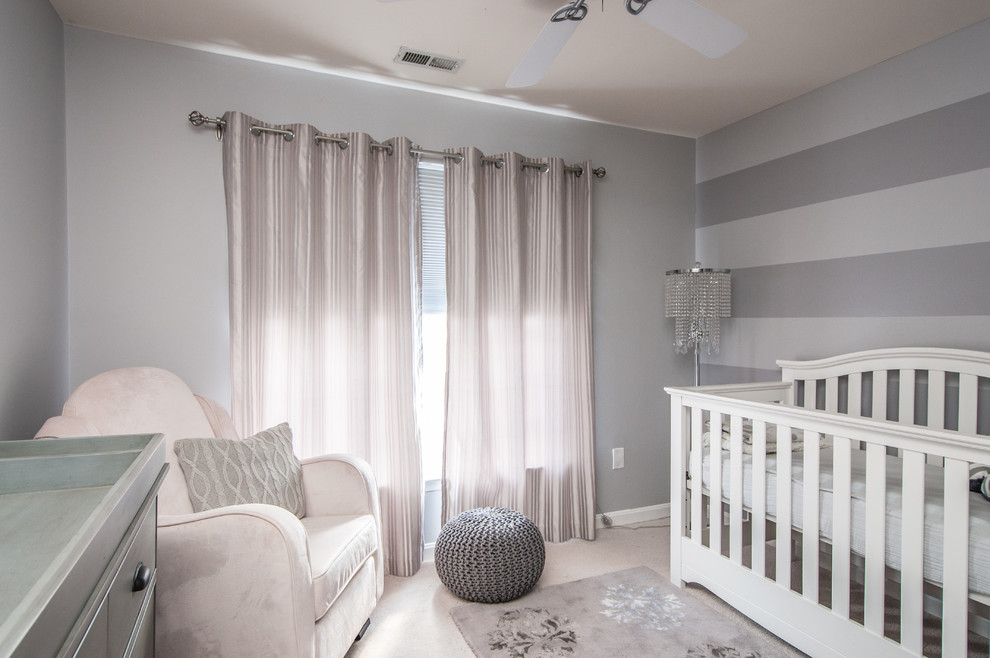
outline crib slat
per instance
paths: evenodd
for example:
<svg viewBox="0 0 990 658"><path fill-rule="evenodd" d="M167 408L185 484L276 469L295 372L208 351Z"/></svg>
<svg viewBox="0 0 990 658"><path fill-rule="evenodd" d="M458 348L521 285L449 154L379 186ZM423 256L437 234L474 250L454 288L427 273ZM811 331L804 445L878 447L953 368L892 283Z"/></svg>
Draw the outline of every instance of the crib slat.
<svg viewBox="0 0 990 658"><path fill-rule="evenodd" d="M849 416L862 416L862 373L856 372L848 375L847 412Z"/></svg>
<svg viewBox="0 0 990 658"><path fill-rule="evenodd" d="M742 428L743 420L741 416L733 415L730 419L730 483L729 504L730 526L730 560L736 564L742 564L743 542L743 487Z"/></svg>
<svg viewBox="0 0 990 658"><path fill-rule="evenodd" d="M928 404L927 427L941 429L945 427L945 371L930 370L928 380ZM928 462L938 466L942 466L942 458L935 455L929 455Z"/></svg>
<svg viewBox="0 0 990 658"><path fill-rule="evenodd" d="M916 375L915 370L900 370L899 393L899 403L898 422L909 425L914 424L915 412L915 383Z"/></svg>
<svg viewBox="0 0 990 658"><path fill-rule="evenodd" d="M825 390L825 410L834 413L838 411L838 377L831 377L826 379Z"/></svg>
<svg viewBox="0 0 990 658"><path fill-rule="evenodd" d="M791 428L787 426L776 425L777 453L777 514L776 537L776 582L786 589L790 589L791 579L791 515L791 472L792 453L791 448Z"/></svg>
<svg viewBox="0 0 990 658"><path fill-rule="evenodd" d="M887 391L888 375L887 371L873 371L872 400L872 410L871 417L878 420L887 420Z"/></svg>
<svg viewBox="0 0 990 658"><path fill-rule="evenodd" d="M864 627L882 636L884 620L885 543L885 501L886 495L885 466L886 449L882 444L869 443L867 447L866 482L866 517Z"/></svg>
<svg viewBox="0 0 990 658"><path fill-rule="evenodd" d="M924 453L906 451L902 454L903 464L902 482L912 484L902 489L901 582L901 644L910 651L920 655L922 650L923 578L925 459Z"/></svg>
<svg viewBox="0 0 990 658"><path fill-rule="evenodd" d="M941 429L945 428L945 372L932 370L929 371L928 394L928 420L927 425L932 428Z"/></svg>
<svg viewBox="0 0 990 658"><path fill-rule="evenodd" d="M671 554L670 567L671 582L683 587L680 576L681 558L681 540L685 535L685 524L684 511L686 503L685 496L686 489L685 472L686 461L684 451L690 444L690 435L688 431L689 414L687 407L682 406L680 395L671 395L671 493L670 516L670 550Z"/></svg>
<svg viewBox="0 0 990 658"><path fill-rule="evenodd" d="M832 610L843 619L848 619L850 606L850 580L851 510L851 440L841 437L833 437L833 522L832 567Z"/></svg>
<svg viewBox="0 0 990 658"><path fill-rule="evenodd" d="M978 376L970 374L959 374L959 412L958 430L962 433L975 434L977 429Z"/></svg>
<svg viewBox="0 0 990 658"><path fill-rule="evenodd" d="M702 510L703 502L703 477L702 473L703 455L702 437L703 431L703 416L701 407L692 407L691 412L691 433L690 468L692 484L690 517L691 521L691 540L695 543L701 545L704 527Z"/></svg>
<svg viewBox="0 0 990 658"><path fill-rule="evenodd" d="M804 380L804 408L815 409L817 401L817 380Z"/></svg>
<svg viewBox="0 0 990 658"><path fill-rule="evenodd" d="M819 507L820 469L820 433L806 430L803 434L804 444L803 463L803 542L802 591L804 598L817 604L819 585L819 521L820 511Z"/></svg>
<svg viewBox="0 0 990 658"><path fill-rule="evenodd" d="M898 416L897 421L902 424L913 425L915 413L915 383L916 375L915 370L909 369L901 369L899 373L898 404ZM898 457L902 455L902 451L899 447L895 452Z"/></svg>
<svg viewBox="0 0 990 658"><path fill-rule="evenodd" d="M853 372L848 377L847 406L847 413L851 416L862 416L863 409L862 392L862 382L863 374L860 372ZM858 440L855 444L857 449L861 449Z"/></svg>
<svg viewBox="0 0 990 658"><path fill-rule="evenodd" d="M968 462L945 458L944 519L944 537L951 537L953 541L945 541L943 548L943 656L964 656L967 651L968 609L969 517Z"/></svg>
<svg viewBox="0 0 990 658"><path fill-rule="evenodd" d="M709 507L710 549L721 555L722 549L722 462L721 455L722 417L720 413L712 412L710 421L709 462L710 466Z"/></svg>
<svg viewBox="0 0 990 658"><path fill-rule="evenodd" d="M759 576L765 576L766 557L765 553L766 529L766 421L753 421L753 449L752 458L753 468L752 485L753 489L752 496L753 500L752 509L752 569Z"/></svg>

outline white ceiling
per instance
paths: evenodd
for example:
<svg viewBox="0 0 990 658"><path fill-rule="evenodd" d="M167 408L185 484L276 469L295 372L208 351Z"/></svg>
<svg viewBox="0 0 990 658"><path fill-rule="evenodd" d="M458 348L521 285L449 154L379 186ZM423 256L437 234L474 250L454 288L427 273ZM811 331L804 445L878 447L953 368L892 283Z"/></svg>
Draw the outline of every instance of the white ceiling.
<svg viewBox="0 0 990 658"><path fill-rule="evenodd" d="M547 19L566 0L407 0L403 2L378 2L374 0L50 0L65 24L145 39L301 66L365 79L549 111L658 132L697 137L990 17L989 0L697 0L700 4L748 30L749 38L737 49L719 59L710 60L625 12L623 0L588 0L589 13L540 84L530 88L506 89L504 84ZM455 74L392 62L401 45L467 61Z"/></svg>

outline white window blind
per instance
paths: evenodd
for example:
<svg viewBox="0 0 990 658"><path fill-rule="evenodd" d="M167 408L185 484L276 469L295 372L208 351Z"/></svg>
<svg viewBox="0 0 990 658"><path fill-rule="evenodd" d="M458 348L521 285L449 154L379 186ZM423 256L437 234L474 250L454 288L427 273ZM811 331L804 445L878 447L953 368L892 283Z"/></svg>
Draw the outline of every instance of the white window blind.
<svg viewBox="0 0 990 658"><path fill-rule="evenodd" d="M429 481L441 478L445 405L446 364L446 263L444 196L444 166L442 162L420 161L418 168L418 179L422 226L422 319L423 365L420 417L423 469L424 480Z"/></svg>
<svg viewBox="0 0 990 658"><path fill-rule="evenodd" d="M423 261L422 284L423 314L446 313L445 246L444 205L444 172L443 163L422 161L418 165L418 177L422 223L422 250Z"/></svg>

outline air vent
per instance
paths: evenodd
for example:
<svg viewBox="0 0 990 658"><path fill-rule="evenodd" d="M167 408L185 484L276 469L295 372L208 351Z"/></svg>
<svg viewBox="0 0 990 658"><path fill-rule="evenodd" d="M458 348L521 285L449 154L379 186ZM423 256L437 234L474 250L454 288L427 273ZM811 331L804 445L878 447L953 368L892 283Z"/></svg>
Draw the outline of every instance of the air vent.
<svg viewBox="0 0 990 658"><path fill-rule="evenodd" d="M393 61L413 65L454 72L464 63L464 60L442 55L433 54L428 52L409 49L403 46L399 50Z"/></svg>

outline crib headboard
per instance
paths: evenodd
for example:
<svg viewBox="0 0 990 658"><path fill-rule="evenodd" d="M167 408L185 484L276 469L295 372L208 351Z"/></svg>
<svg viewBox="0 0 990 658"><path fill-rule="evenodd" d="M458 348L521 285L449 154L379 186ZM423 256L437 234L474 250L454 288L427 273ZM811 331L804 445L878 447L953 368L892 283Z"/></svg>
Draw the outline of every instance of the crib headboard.
<svg viewBox="0 0 990 658"><path fill-rule="evenodd" d="M946 348L889 348L852 353L813 361L776 361L782 372L782 381L794 383L794 401L800 406L950 430L956 430L968 434L990 434L990 353Z"/></svg>

